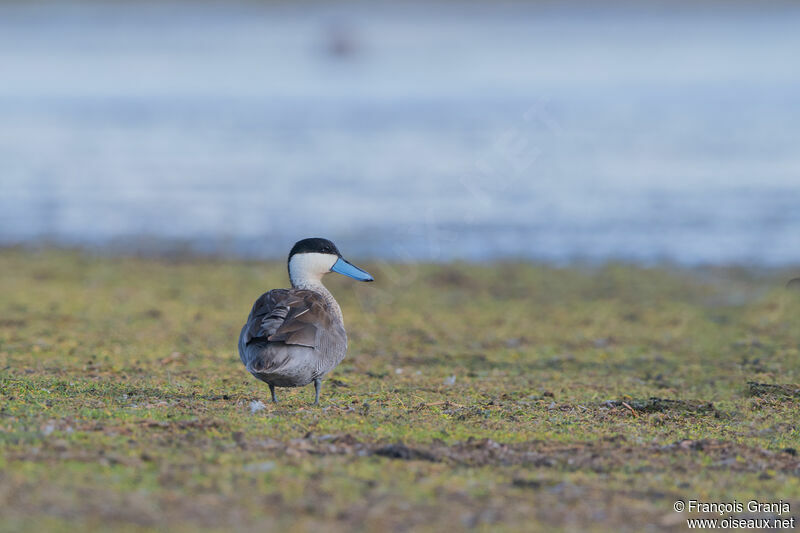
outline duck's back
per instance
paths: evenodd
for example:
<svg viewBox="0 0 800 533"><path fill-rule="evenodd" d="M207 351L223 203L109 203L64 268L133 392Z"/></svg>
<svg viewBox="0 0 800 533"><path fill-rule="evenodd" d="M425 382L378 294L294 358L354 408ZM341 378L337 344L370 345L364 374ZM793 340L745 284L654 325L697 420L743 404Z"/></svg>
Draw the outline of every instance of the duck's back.
<svg viewBox="0 0 800 533"><path fill-rule="evenodd" d="M266 382L278 386L303 386L323 376L344 359L347 347L346 333L340 319L332 310L323 296L313 290L293 289L274 289L264 294L256 300L247 321L240 334L239 351L242 362L253 375Z"/></svg>

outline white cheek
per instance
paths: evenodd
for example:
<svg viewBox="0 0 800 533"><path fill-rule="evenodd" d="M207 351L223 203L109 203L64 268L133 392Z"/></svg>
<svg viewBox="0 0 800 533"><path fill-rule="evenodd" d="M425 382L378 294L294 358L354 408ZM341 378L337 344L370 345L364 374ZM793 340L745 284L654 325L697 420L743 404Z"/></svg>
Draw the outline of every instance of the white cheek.
<svg viewBox="0 0 800 533"><path fill-rule="evenodd" d="M293 256L289 264L290 276L295 280L305 279L311 277L318 278L327 273L328 273L339 257L330 254L312 253L305 253Z"/></svg>

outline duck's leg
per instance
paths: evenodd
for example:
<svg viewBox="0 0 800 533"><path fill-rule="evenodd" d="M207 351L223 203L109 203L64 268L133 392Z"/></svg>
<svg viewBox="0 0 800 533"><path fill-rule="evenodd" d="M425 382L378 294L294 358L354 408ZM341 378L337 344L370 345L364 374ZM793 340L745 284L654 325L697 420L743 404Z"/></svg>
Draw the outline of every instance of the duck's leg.
<svg viewBox="0 0 800 533"><path fill-rule="evenodd" d="M319 397L321 386L321 380L322 379L318 378L314 380L315 392L315 396L314 405L318 405L319 403Z"/></svg>
<svg viewBox="0 0 800 533"><path fill-rule="evenodd" d="M275 393L275 389L274 385L270 384L268 384L270 389L272 402L275 403L277 403L277 401Z"/></svg>

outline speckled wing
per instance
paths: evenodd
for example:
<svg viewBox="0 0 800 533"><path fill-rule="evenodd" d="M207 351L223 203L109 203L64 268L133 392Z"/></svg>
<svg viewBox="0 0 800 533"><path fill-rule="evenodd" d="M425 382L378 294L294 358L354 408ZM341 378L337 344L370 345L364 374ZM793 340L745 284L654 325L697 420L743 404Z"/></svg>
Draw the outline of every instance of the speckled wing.
<svg viewBox="0 0 800 533"><path fill-rule="evenodd" d="M331 328L331 318L323 298L314 291L290 289L274 289L264 294L256 301L250 314L244 335L245 345L258 338L274 342L318 348L320 340L320 333Z"/></svg>

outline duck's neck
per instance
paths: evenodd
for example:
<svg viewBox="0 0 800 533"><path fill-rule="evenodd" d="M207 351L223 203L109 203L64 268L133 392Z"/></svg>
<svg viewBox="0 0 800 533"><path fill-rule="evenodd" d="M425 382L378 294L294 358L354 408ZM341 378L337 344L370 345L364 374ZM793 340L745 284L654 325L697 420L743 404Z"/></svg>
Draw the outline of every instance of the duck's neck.
<svg viewBox="0 0 800 533"><path fill-rule="evenodd" d="M313 291L321 295L340 322L343 324L343 317L341 309L338 303L335 299L330 291L322 284L321 279L308 276L290 276L290 280L293 288L297 289Z"/></svg>

